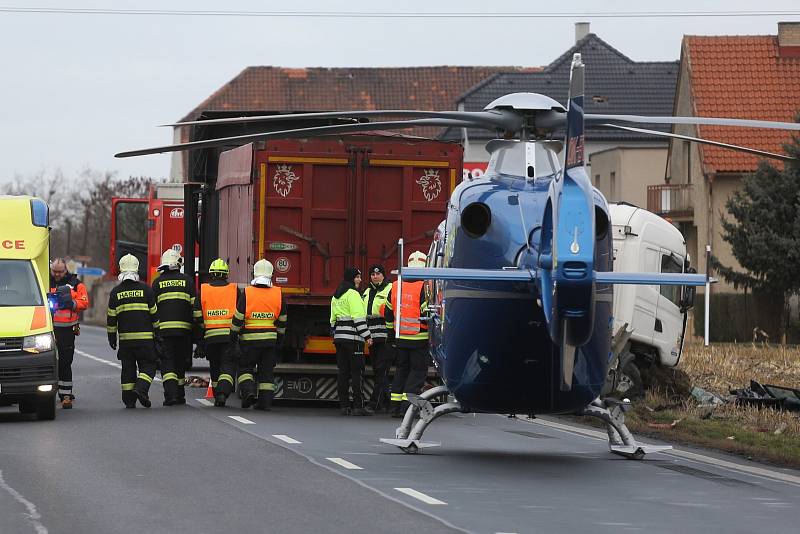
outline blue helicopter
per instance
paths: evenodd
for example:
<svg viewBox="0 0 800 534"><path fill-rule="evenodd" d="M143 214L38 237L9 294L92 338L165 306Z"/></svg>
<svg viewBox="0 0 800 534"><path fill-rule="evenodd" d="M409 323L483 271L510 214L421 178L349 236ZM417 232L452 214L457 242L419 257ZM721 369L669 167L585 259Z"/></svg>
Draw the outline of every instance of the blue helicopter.
<svg viewBox="0 0 800 534"><path fill-rule="evenodd" d="M710 283L705 274L614 272L609 207L603 195L592 186L584 167L584 122L589 121L613 128L719 146L776 159L791 159L783 155L686 136L621 125L619 123L707 124L800 130L799 124L737 119L586 114L583 110L584 67L579 53L572 62L568 108L544 95L518 92L496 99L481 112L393 110L314 113L216 119L200 123L273 122L301 119L349 119L350 123L250 134L118 153L122 157L249 143L256 140L426 126L484 128L497 131L500 137L486 146L491 156L486 172L480 179L463 181L451 194L446 220L439 226L427 268L398 268L398 292L404 280L430 280L430 352L445 384L414 397L394 437L380 440L410 453L439 444L421 441L424 432L435 419L449 413L553 414L576 413L600 418L607 427L610 451L634 459L669 447L639 444L625 425L624 414L630 407L628 399L600 398L611 359L613 284L698 286ZM362 121L377 116L419 117L407 120ZM566 128L565 142L552 139L555 130ZM435 398L450 399L435 405ZM405 257L399 240L400 258Z"/></svg>

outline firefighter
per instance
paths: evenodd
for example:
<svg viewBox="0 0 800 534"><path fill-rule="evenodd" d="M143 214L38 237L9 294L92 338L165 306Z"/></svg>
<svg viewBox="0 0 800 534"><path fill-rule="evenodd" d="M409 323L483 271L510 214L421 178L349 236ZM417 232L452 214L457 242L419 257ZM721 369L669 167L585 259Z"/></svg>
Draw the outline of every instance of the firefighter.
<svg viewBox="0 0 800 534"><path fill-rule="evenodd" d="M359 416L372 415L372 412L364 407L362 392L362 381L364 366L364 343L372 344L371 334L366 322L366 310L358 288L361 282L361 273L355 266L345 269L344 276L331 300L330 324L333 334L337 357L338 377L337 381L341 415L354 415ZM351 411L349 399L349 391L352 387L353 406Z"/></svg>
<svg viewBox="0 0 800 534"><path fill-rule="evenodd" d="M138 280L139 261L134 255L126 254L119 261L120 272L119 279L120 283L110 291L107 315L107 329L109 345L116 350L119 338L119 349L117 355L122 364L121 375L122 400L127 408L135 408L137 399L143 407L149 408L151 404L148 393L156 372L156 359L155 344L158 333L158 312L153 293L150 287Z"/></svg>
<svg viewBox="0 0 800 534"><path fill-rule="evenodd" d="M370 284L363 294L367 315L367 322L373 343L369 350L375 379L369 406L373 411L377 412L388 408L388 377L389 369L394 358L394 349L391 344L394 340L393 323L387 323L383 315L383 310L392 287L392 283L386 280L385 268L380 264L375 264L369 267Z"/></svg>
<svg viewBox="0 0 800 534"><path fill-rule="evenodd" d="M159 330L162 343L159 349L160 363L164 392L164 406L185 405L185 377L186 363L192 355L192 337L193 309L195 302L195 289L193 280L181 272L182 259L179 253L173 249L168 249L162 254L161 264L158 268L160 274L152 284L152 288L158 309Z"/></svg>
<svg viewBox="0 0 800 534"><path fill-rule="evenodd" d="M80 334L79 313L89 308L89 299L85 285L78 279L76 275L68 271L64 258L56 258L50 264L50 293L56 294L57 304L53 311L53 322L58 354L58 394L63 409L71 409L74 401L72 376L72 367L75 345L75 337Z"/></svg>
<svg viewBox="0 0 800 534"><path fill-rule="evenodd" d="M237 361L235 346L231 337L231 327L238 298L238 287L228 282L229 266L224 260L217 258L209 266L210 282L202 284L200 290L200 298L195 300L195 308L201 312L199 318L195 315L202 329L206 357L209 361L211 381L215 396L215 406L224 407L227 399L234 390L234 377Z"/></svg>
<svg viewBox="0 0 800 534"><path fill-rule="evenodd" d="M238 337L242 351L239 368L238 381L239 393L242 398L242 408L248 408L255 405L256 410L270 411L275 389L273 379L278 337L285 334L286 315L283 311L281 289L272 285L273 264L264 258L255 262L250 286L240 293L232 324L233 335Z"/></svg>
<svg viewBox="0 0 800 534"><path fill-rule="evenodd" d="M419 395L424 384L429 363L427 318L428 306L426 299L423 281L402 282L402 290L399 326L399 334L396 339L397 357L397 370L391 388L392 417L401 417L408 404L408 394ZM392 290L385 308L386 322L395 320L394 311L397 307L398 298L396 292ZM427 258L425 254L418 250L409 255L407 266L412 267L425 267Z"/></svg>

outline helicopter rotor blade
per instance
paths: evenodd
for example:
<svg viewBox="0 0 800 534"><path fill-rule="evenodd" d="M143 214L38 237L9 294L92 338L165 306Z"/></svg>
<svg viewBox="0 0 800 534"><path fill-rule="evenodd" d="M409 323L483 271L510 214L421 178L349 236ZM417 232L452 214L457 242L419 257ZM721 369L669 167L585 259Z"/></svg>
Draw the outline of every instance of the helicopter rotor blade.
<svg viewBox="0 0 800 534"><path fill-rule="evenodd" d="M727 118L699 117L677 116L679 117L628 115L598 114L585 114L585 120L595 123L600 122L614 121L638 123L653 124L674 124L697 125L709 125L789 130L800 131L800 123L779 122L758 120Z"/></svg>
<svg viewBox="0 0 800 534"><path fill-rule="evenodd" d="M393 121L346 124L274 131L199 141L121 152L114 156L120 158L153 154L223 146L239 146L249 142L272 138L292 138L331 134L384 130L402 129L416 127L444 126L449 127L473 127L484 128L485 125L463 120L430 118L432 119L415 119L403 121Z"/></svg>
<svg viewBox="0 0 800 534"><path fill-rule="evenodd" d="M602 126L609 127L638 133L678 139L715 146L732 150L744 152L772 159L776 159L786 161L795 161L796 158L784 155L736 145L700 138L651 130L606 123L600 125Z"/></svg>
<svg viewBox="0 0 800 534"><path fill-rule="evenodd" d="M392 110L366 110L364 111L348 111L263 115L234 117L191 121L160 125L162 127L172 127L200 125L201 126L227 124L236 124L260 122L277 122L316 119L327 119L383 117L408 117L449 119L464 120L483 124L487 127L496 127L510 129L519 122L514 112L492 111L467 112L463 111Z"/></svg>

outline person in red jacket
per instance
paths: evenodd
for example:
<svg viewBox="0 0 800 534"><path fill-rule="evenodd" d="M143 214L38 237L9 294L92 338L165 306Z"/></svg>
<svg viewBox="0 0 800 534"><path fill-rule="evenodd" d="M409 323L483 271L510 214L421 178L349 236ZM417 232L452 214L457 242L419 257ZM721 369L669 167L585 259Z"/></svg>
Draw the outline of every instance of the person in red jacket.
<svg viewBox="0 0 800 534"><path fill-rule="evenodd" d="M72 367L75 345L75 337L80 334L79 321L79 313L89 308L89 300L86 288L76 275L68 271L64 258L55 258L50 265L50 293L54 293L57 297L55 309L52 309L54 331L58 354L58 395L64 409L71 409L75 398L73 394Z"/></svg>

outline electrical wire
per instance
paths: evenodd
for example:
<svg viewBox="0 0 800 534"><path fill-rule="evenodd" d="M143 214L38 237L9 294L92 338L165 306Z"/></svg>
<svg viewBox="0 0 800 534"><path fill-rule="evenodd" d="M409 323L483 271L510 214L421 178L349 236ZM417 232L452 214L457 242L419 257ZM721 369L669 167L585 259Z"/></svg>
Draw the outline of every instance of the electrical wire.
<svg viewBox="0 0 800 534"><path fill-rule="evenodd" d="M511 12L505 13L493 12L374 12L322 11L248 11L136 9L28 7L0 6L0 13L25 14L107 15L128 16L204 16L227 17L274 17L359 19L363 18L380 19L394 18L461 19L501 19L522 18L531 19L574 18L672 18L706 17L773 17L800 16L800 11L792 10L770 11L667 11L653 12L640 11L622 12Z"/></svg>

